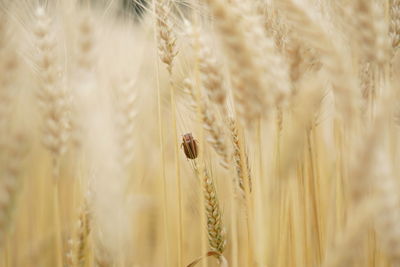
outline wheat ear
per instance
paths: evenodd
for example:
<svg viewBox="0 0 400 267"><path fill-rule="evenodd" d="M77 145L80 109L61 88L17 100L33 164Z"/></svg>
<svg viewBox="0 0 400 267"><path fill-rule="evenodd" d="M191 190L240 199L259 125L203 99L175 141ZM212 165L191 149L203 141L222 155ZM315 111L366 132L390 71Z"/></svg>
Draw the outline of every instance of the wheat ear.
<svg viewBox="0 0 400 267"><path fill-rule="evenodd" d="M187 78L184 82L185 90L191 97L191 105L195 110L199 105L201 117L202 116L201 120L203 124L203 128L208 132L207 140L211 145L214 149L217 154L221 157L220 162L221 166L228 170L229 166L229 154L227 146L224 137L225 133L215 114L215 109L209 104L207 100L202 101L201 103L197 103L197 100L195 95L193 83ZM201 99L205 99L202 96Z"/></svg>
<svg viewBox="0 0 400 267"><path fill-rule="evenodd" d="M134 126L134 121L137 112L136 107L136 93L133 80L125 80L117 83L114 87L115 91L117 95L116 112L116 118L119 137L118 143L120 147L121 159L122 162L125 167L129 165L132 161L133 157L133 148L134 144L133 140Z"/></svg>
<svg viewBox="0 0 400 267"><path fill-rule="evenodd" d="M10 37L8 26L8 22L6 19L4 14L0 10L0 73L3 75L0 75L0 135L5 135L6 133L7 126L9 122L11 113L11 108L13 100L13 92L12 87L16 79L17 70L19 62L19 60L15 49L12 48L13 43L9 41Z"/></svg>
<svg viewBox="0 0 400 267"><path fill-rule="evenodd" d="M237 181L242 194L245 195L245 173L244 168L248 169L247 170L249 190L251 191L252 185L251 177L251 173L247 156L245 155L246 159L242 159L241 148L242 144L240 140L239 141L238 130L236 125L236 121L232 118L230 118L228 122L232 140L233 146L233 158L235 165L238 181Z"/></svg>
<svg viewBox="0 0 400 267"><path fill-rule="evenodd" d="M74 102L72 106L72 121L71 119L72 144L77 148L81 148L82 144L82 133L84 126L82 122L82 115L80 103L75 102L80 99L79 95L82 91L82 87L91 86L96 83L95 72L96 74L95 44L96 34L94 22L91 16L87 13L80 16L75 26L77 35L77 40L75 45L76 57L74 64L75 69L74 70L75 79L78 80L74 91Z"/></svg>
<svg viewBox="0 0 400 267"><path fill-rule="evenodd" d="M296 33L298 38L301 39L321 54L321 60L324 65L323 73L333 85L334 93L338 100L336 103L339 114L347 116L349 122L353 118L357 117L358 111L357 92L355 89L357 87L351 75L352 71L350 68L351 64L345 56L347 52L338 45L332 41L332 36L336 32L326 32L330 28L325 21L317 17L315 9L307 2L300 0L284 0L275 2L282 10L287 18L288 23Z"/></svg>
<svg viewBox="0 0 400 267"><path fill-rule="evenodd" d="M232 79L233 91L235 99L235 107L242 121L250 122L261 116L262 111L266 104L265 93L263 89L260 72L257 68L252 48L245 33L242 19L238 10L234 3L230 3L224 0L207 0L206 2L214 16L217 27L221 36L230 61L229 66ZM241 50L241 54L236 52Z"/></svg>
<svg viewBox="0 0 400 267"><path fill-rule="evenodd" d="M215 18L215 21L223 41L226 50L229 56L230 64L229 64L235 100L235 108L241 121L248 123L254 122L257 118L265 116L269 113L266 110L276 101L280 102L284 99L281 97L289 92L288 80L283 77L287 76L287 69L275 48L272 40L266 37L263 28L263 22L257 17L253 6L248 2L244 2L240 4L236 1L229 3L225 0L208 0L206 1ZM242 11L246 16L240 15ZM267 94L267 88L271 90ZM241 50L241 54L236 52Z"/></svg>
<svg viewBox="0 0 400 267"><path fill-rule="evenodd" d="M376 90L375 86L376 86L371 64L367 62L362 62L364 63L360 63L359 78L360 82L360 87L363 99L364 99L363 107L362 107L364 111L365 111L370 100L371 99L375 97L375 90Z"/></svg>
<svg viewBox="0 0 400 267"><path fill-rule="evenodd" d="M201 83L204 88L207 92L210 99L219 109L224 116L228 115L227 114L226 103L227 94L226 89L224 85L224 76L221 69L221 65L218 61L216 56L211 50L208 44L203 37L204 33L197 27L193 27L187 21L186 26L195 55L199 66L199 70L201 77Z"/></svg>
<svg viewBox="0 0 400 267"><path fill-rule="evenodd" d="M400 0L393 0L391 1L390 10L390 22L389 33L391 40L392 47L395 51L400 45Z"/></svg>
<svg viewBox="0 0 400 267"><path fill-rule="evenodd" d="M171 5L169 0L155 0L155 7L156 21L158 40L158 49L160 58L162 62L166 64L168 72L171 74L172 72L174 58L177 56L176 39L173 29L173 25L170 18L171 12Z"/></svg>
<svg viewBox="0 0 400 267"><path fill-rule="evenodd" d="M21 180L22 161L26 154L26 138L21 134L11 134L4 140L0 140L3 149L0 152L0 248L2 247L8 227L12 221L12 217L19 188L20 188Z"/></svg>
<svg viewBox="0 0 400 267"><path fill-rule="evenodd" d="M52 153L55 164L52 168L57 172L59 157L66 151L69 132L69 125L70 119L69 115L70 109L69 103L70 99L68 91L65 89L60 76L60 71L55 49L57 44L51 28L51 21L42 7L38 7L35 13L36 23L34 30L39 57L37 63L39 68L38 72L39 82L39 90L37 94L43 116L44 123L43 130L43 142L45 146Z"/></svg>
<svg viewBox="0 0 400 267"><path fill-rule="evenodd" d="M387 62L389 55L389 40L387 30L387 26L385 22L383 11L377 4L370 0L365 1L363 0L358 0L354 2L353 15L353 33L357 46L357 50L360 50L361 58L363 58L367 61L382 67Z"/></svg>
<svg viewBox="0 0 400 267"><path fill-rule="evenodd" d="M247 31L248 41L254 46L252 47L257 67L260 71L259 75L262 77L263 86L268 90L267 93L271 99L273 105L282 106L287 99L291 89L289 82L289 67L279 52L272 37L267 35L261 15L256 10L256 5L249 1L238 1L240 9L244 14L244 29L252 29Z"/></svg>
<svg viewBox="0 0 400 267"><path fill-rule="evenodd" d="M285 24L279 11L274 7L273 3L272 3L267 6L266 2L265 4L265 15L264 26L266 31L268 35L272 37L278 50L282 52L287 48L285 48L287 44L288 39L289 29Z"/></svg>
<svg viewBox="0 0 400 267"><path fill-rule="evenodd" d="M79 218L76 229L76 238L69 241L70 249L69 253L67 255L68 261L71 266L81 267L85 266L87 260L86 256L88 244L89 236L91 230L90 223L90 214L86 202L85 202L79 215Z"/></svg>
<svg viewBox="0 0 400 267"><path fill-rule="evenodd" d="M220 208L216 190L213 178L209 176L208 172L205 168L203 172L201 172L195 163L194 165L194 169L202 184L204 201L205 201L205 210L207 222L207 228L209 240L209 245L212 251L217 252L221 254L224 252L226 244L225 229L223 225L222 218L222 214Z"/></svg>

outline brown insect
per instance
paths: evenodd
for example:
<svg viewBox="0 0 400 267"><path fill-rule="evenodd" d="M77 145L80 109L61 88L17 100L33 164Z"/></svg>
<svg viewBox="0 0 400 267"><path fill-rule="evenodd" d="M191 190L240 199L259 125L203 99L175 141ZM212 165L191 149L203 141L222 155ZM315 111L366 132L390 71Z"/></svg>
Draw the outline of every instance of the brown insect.
<svg viewBox="0 0 400 267"><path fill-rule="evenodd" d="M187 158L189 159L193 159L197 158L198 155L198 151L197 142L193 137L191 133L187 133L182 136L182 142L181 146L183 146L184 152Z"/></svg>

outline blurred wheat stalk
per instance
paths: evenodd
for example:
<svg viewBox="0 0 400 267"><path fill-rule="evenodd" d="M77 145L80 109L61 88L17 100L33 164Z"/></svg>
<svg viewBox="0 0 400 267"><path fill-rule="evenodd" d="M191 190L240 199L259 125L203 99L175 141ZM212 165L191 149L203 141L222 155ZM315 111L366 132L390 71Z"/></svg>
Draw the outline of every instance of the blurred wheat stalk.
<svg viewBox="0 0 400 267"><path fill-rule="evenodd" d="M133 266L272 266L277 267L400 266L400 146L399 133L400 1L396 0L240 0L67 1L2 1L0 5L0 267L23 266Z"/></svg>

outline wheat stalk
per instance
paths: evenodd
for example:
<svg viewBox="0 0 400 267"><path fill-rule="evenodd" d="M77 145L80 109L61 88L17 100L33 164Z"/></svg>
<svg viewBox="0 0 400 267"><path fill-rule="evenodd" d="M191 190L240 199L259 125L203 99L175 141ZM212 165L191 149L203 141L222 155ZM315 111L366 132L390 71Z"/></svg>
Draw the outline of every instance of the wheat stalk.
<svg viewBox="0 0 400 267"><path fill-rule="evenodd" d="M400 246L400 229L398 225L400 218L400 199L396 191L398 185L393 174L393 169L388 158L388 152L381 150L377 152L375 166L376 164L375 176L374 178L380 182L376 184L377 198L381 204L377 210L376 216L374 218L376 230L380 241L385 252L390 256L393 263L397 265L400 264L400 254L399 250Z"/></svg>
<svg viewBox="0 0 400 267"><path fill-rule="evenodd" d="M177 54L176 39L171 18L172 14L171 9L171 0L156 0L154 3L155 18L156 22L155 28L156 28L158 51L160 59L166 66L169 76L169 84L172 119L174 138L175 174L176 174L178 198L178 225L177 223L178 231L178 265L182 265L183 259L182 260L183 255L182 251L183 247L183 230L182 223L183 219L182 196L182 191L178 151L179 147L178 138L176 111L175 90L172 76L174 60ZM168 227L167 218L167 197L165 177L164 172L162 184L164 201L163 205L164 219L164 226L167 231ZM162 126L160 121L160 142L163 146L162 133ZM167 245L167 254L169 254L168 235L166 231L165 236ZM160 102L158 102L159 116L159 120L161 120L160 110L161 110ZM167 255L167 266L169 264L168 259L169 255ZM160 93L158 90L158 95L160 98Z"/></svg>
<svg viewBox="0 0 400 267"><path fill-rule="evenodd" d="M367 230L371 223L373 217L376 213L377 205L378 204L371 201L368 201L357 207L357 212L356 212L346 226L345 230L339 235L336 238L334 246L328 250L328 254L322 266L325 267L329 267L352 266L356 262L358 253L361 251L363 242L366 240L367 234Z"/></svg>
<svg viewBox="0 0 400 267"><path fill-rule="evenodd" d="M353 161L352 167L350 172L350 176L354 178L350 180L349 187L350 195L354 205L356 205L362 201L368 196L367 192L370 191L370 187L373 183L373 172L375 164L374 163L377 159L377 154L379 150L381 137L383 136L383 131L378 129L383 126L382 118L370 126L363 138L364 142L359 146L355 156L353 160L358 159L355 163Z"/></svg>

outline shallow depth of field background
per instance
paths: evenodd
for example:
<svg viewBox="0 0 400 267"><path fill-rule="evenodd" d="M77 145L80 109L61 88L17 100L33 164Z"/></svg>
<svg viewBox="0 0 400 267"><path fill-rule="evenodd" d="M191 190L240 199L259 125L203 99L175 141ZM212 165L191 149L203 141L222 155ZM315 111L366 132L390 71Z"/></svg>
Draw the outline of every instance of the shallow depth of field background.
<svg viewBox="0 0 400 267"><path fill-rule="evenodd" d="M293 267L379 267L400 266L400 55L400 0L12 0L0 0L0 267L59 267L70 266L127 267L174 266ZM185 157L182 135L191 133L194 139L186 149L196 154L195 160Z"/></svg>

